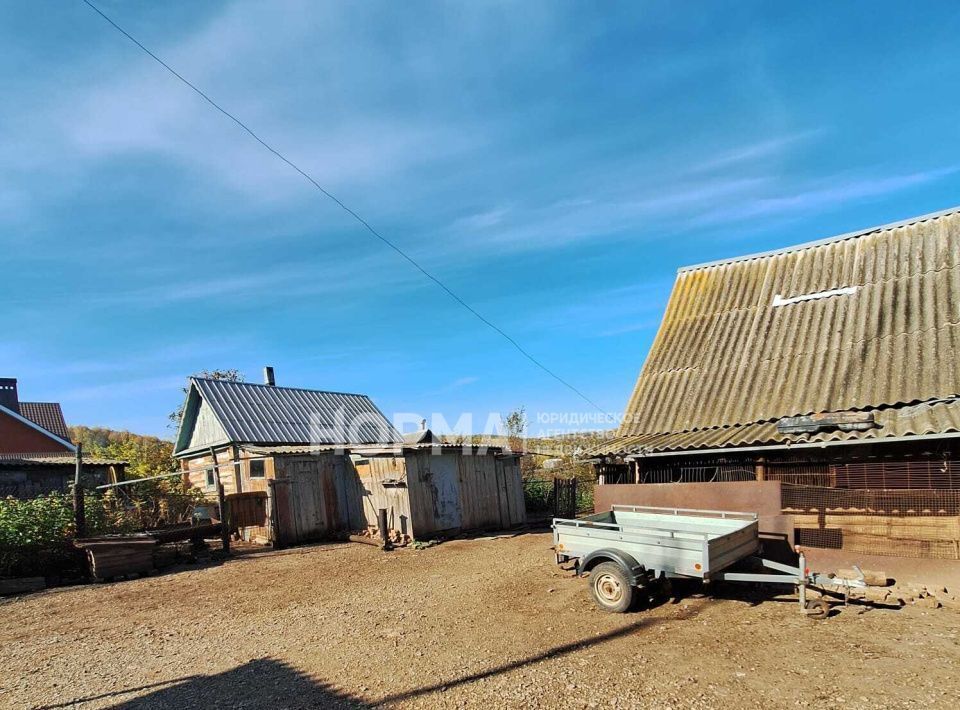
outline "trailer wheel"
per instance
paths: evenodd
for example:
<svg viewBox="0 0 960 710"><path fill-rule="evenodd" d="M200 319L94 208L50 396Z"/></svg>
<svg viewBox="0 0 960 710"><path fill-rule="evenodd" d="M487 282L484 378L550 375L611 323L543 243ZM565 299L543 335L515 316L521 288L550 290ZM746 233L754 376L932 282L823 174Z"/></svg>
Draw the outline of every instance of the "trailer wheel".
<svg viewBox="0 0 960 710"><path fill-rule="evenodd" d="M627 574L619 564L612 562L604 562L593 568L590 573L590 581L593 598L598 607L605 611L615 613L624 613L629 609L633 601L634 591Z"/></svg>
<svg viewBox="0 0 960 710"><path fill-rule="evenodd" d="M823 620L829 617L831 606L830 604L826 599L810 600L806 604L806 613L809 618L817 620Z"/></svg>

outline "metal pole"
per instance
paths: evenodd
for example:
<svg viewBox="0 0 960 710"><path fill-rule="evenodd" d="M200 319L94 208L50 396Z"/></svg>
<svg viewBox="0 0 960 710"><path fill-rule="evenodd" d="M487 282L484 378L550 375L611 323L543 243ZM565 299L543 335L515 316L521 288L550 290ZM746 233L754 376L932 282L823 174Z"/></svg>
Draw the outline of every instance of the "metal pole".
<svg viewBox="0 0 960 710"><path fill-rule="evenodd" d="M381 507L378 511L378 522L381 541L383 550L388 550L393 549L389 539L388 528L387 509Z"/></svg>
<svg viewBox="0 0 960 710"><path fill-rule="evenodd" d="M801 549L798 548L799 558L798 564L800 573L799 576L799 601L801 613L806 613L806 567L805 556Z"/></svg>
<svg viewBox="0 0 960 710"><path fill-rule="evenodd" d="M75 478L74 482L75 486L80 484L81 479L82 467L82 444L78 443L76 447L76 457L75 474Z"/></svg>

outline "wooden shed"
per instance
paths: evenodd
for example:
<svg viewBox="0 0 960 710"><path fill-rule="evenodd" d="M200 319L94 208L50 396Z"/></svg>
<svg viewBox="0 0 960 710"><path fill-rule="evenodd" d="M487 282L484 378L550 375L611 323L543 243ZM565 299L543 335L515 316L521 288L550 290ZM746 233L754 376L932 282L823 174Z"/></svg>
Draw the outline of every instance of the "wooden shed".
<svg viewBox="0 0 960 710"><path fill-rule="evenodd" d="M422 539L440 533L467 530L508 528L524 523L526 519L518 456L505 454L498 448L449 445L416 444L405 445L399 454L374 450L355 451L350 459L361 489L366 520L371 526L376 524L377 509L387 509L389 527L405 535Z"/></svg>
<svg viewBox="0 0 960 710"><path fill-rule="evenodd" d="M387 509L389 526L397 538L412 540L469 530L509 528L526 522L518 457L499 448L441 444L429 431L403 438L367 396L192 378L174 453L180 459L185 480L216 499L220 485L231 510L231 526L247 541L289 544L367 530L377 524L378 509Z"/></svg>

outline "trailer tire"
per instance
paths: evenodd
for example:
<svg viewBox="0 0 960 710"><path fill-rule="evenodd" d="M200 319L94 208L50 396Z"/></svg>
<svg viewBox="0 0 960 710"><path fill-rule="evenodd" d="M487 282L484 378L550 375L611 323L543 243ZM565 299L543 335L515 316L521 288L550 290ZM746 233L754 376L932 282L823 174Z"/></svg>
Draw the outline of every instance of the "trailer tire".
<svg viewBox="0 0 960 710"><path fill-rule="evenodd" d="M830 617L831 605L829 601L825 599L812 600L807 601L805 610L808 618L816 620L824 620Z"/></svg>
<svg viewBox="0 0 960 710"><path fill-rule="evenodd" d="M629 610L633 602L634 590L628 574L619 564L612 562L602 562L591 569L589 579L593 598L598 607L604 611L615 613L623 613Z"/></svg>

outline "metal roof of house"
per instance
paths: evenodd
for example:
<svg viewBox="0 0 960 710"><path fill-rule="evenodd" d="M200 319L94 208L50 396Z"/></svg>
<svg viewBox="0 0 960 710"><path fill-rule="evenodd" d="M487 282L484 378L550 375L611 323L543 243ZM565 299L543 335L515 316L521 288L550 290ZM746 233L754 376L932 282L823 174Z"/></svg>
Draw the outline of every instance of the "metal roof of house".
<svg viewBox="0 0 960 710"><path fill-rule="evenodd" d="M61 438L69 440L69 434L60 403L38 402L21 402L19 404L19 411L21 415Z"/></svg>
<svg viewBox="0 0 960 710"><path fill-rule="evenodd" d="M955 209L783 250L681 269L655 340L638 379L616 439L596 449L601 452L624 451L639 445L649 452L789 443L790 437L776 433L775 421L787 416L854 410L876 410L879 428L859 432L833 432L803 439L834 435L857 440L956 432L957 406L953 401L931 406L923 427L889 413L919 403L960 396L960 208Z"/></svg>
<svg viewBox="0 0 960 710"><path fill-rule="evenodd" d="M191 391L188 397L188 408L194 391L208 404L231 442L259 444L390 444L402 441L399 434L367 395L322 391L191 377ZM178 454L184 448L178 438Z"/></svg>

